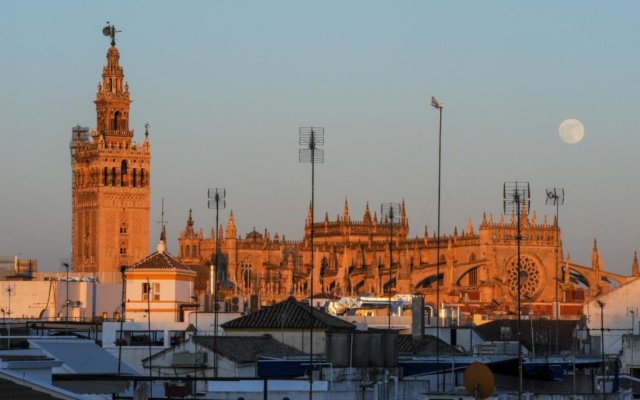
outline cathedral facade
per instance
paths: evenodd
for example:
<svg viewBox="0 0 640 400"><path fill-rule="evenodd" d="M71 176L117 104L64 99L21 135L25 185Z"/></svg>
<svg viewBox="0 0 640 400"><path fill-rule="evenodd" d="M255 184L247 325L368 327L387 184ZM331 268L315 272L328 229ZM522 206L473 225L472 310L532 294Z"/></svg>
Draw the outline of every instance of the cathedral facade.
<svg viewBox="0 0 640 400"><path fill-rule="evenodd" d="M228 288L227 296L259 296L263 305L292 296L300 299L309 297L312 278L315 296L321 293L337 296L386 296L390 293L423 295L427 304L435 307L438 284L441 304L460 308L463 312L489 314L516 312L518 272L517 251L517 218L500 216L497 221L484 215L477 230L470 220L464 230L441 236L438 242L436 234L410 237L404 201L399 219L392 227L388 220L381 219L366 206L361 219L352 220L346 200L342 215L331 221L326 214L323 222L311 222L311 211L306 220L303 240L288 240L275 234L253 230L242 237L238 235L233 211L224 230L219 226L221 257L219 276ZM522 231L520 269L522 300L530 313L551 318L555 314L556 282L560 317L576 318L581 315L583 302L617 285L625 283L638 277L637 259L633 264L631 277L605 272L594 241L591 267L575 264L563 255L559 228L556 221L538 220L535 211L531 217L524 208L520 217ZM215 236L196 229L190 211L187 224L179 236L179 260L193 268L206 270L215 253ZM313 276L311 276L311 224L314 228Z"/></svg>
<svg viewBox="0 0 640 400"><path fill-rule="evenodd" d="M72 172L72 261L74 272L118 272L120 265L130 264L146 256L149 248L150 172L150 144L146 130L143 144L133 142L134 131L129 128L130 95L128 83L125 82L123 69L119 64L119 52L113 41L107 52L107 63L102 72L102 82L98 84L95 103L97 116L96 129L90 132L88 128L75 127L70 145Z"/></svg>

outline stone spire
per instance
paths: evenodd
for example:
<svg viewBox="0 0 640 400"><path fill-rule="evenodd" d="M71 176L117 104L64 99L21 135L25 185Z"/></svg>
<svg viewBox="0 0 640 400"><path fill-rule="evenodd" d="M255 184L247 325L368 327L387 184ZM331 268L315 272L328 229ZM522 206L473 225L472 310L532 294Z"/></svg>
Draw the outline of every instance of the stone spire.
<svg viewBox="0 0 640 400"><path fill-rule="evenodd" d="M372 220L370 211L369 207L369 203L367 201L363 218L363 223L368 225L372 223Z"/></svg>
<svg viewBox="0 0 640 400"><path fill-rule="evenodd" d="M237 231L233 210L231 210L226 229L226 237L231 239L235 239L237 235Z"/></svg>
<svg viewBox="0 0 640 400"><path fill-rule="evenodd" d="M133 136L133 132L129 130L129 113L131 101L129 97L129 87L124 81L124 74L123 69L119 64L119 51L115 46L111 46L108 50L107 55L107 65L103 68L102 79L102 83L98 85L98 89L95 102L97 114L97 121L95 137L101 136L108 143L130 143Z"/></svg>
<svg viewBox="0 0 640 400"><path fill-rule="evenodd" d="M592 269L601 269L599 254L597 246L597 240L594 238L593 246L592 251L592 266L591 264Z"/></svg>
<svg viewBox="0 0 640 400"><path fill-rule="evenodd" d="M474 231L473 224L471 218L469 218L467 224L467 229L466 227L467 232L467 236L472 236L474 235Z"/></svg>
<svg viewBox="0 0 640 400"><path fill-rule="evenodd" d="M343 219L345 223L348 223L350 221L349 212L348 200L349 199L345 198L343 209Z"/></svg>
<svg viewBox="0 0 640 400"><path fill-rule="evenodd" d="M311 202L310 202L308 210L307 218L306 222L306 226L311 226L312 220L312 206Z"/></svg>
<svg viewBox="0 0 640 400"><path fill-rule="evenodd" d="M634 255L632 267L632 276L640 276L640 271L638 263L637 252L638 251L634 251Z"/></svg>
<svg viewBox="0 0 640 400"><path fill-rule="evenodd" d="M401 216L400 221L402 226L406 226L407 221L406 216L406 214L405 201L403 197L401 205L401 210L400 212Z"/></svg>

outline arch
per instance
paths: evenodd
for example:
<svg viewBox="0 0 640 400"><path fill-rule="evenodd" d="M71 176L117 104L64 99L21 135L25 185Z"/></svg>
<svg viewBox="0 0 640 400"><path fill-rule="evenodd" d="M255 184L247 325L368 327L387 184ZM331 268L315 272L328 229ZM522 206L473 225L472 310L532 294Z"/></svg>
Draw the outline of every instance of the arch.
<svg viewBox="0 0 640 400"><path fill-rule="evenodd" d="M116 186L117 176L116 172L116 168L114 167L113 166L111 173L112 186Z"/></svg>
<svg viewBox="0 0 640 400"><path fill-rule="evenodd" d="M127 181L126 176L128 173L128 165L127 160L122 160L121 164L120 173L120 180L121 186L127 186Z"/></svg>
<svg viewBox="0 0 640 400"><path fill-rule="evenodd" d="M137 187L137 170L134 168L132 172L132 185L133 187Z"/></svg>
<svg viewBox="0 0 640 400"><path fill-rule="evenodd" d="M198 256L198 249L197 245L193 245L191 254L192 258L197 258Z"/></svg>
<svg viewBox="0 0 640 400"><path fill-rule="evenodd" d="M394 288L396 284L396 279L395 277L390 280L386 281L383 286L383 292L388 292Z"/></svg>
<svg viewBox="0 0 640 400"><path fill-rule="evenodd" d="M324 279L326 272L328 268L328 259L324 256L321 261L321 266L319 274L319 279L321 286L323 292L324 290Z"/></svg>
<svg viewBox="0 0 640 400"><path fill-rule="evenodd" d="M121 115L120 111L116 111L113 115L112 125L112 129L114 130L118 130L119 122Z"/></svg>
<svg viewBox="0 0 640 400"><path fill-rule="evenodd" d="M441 285L442 284L444 275L444 273L440 273L436 278L436 274L429 276L418 283L415 287L416 288L425 288L429 287L433 283L437 281L439 281Z"/></svg>
<svg viewBox="0 0 640 400"><path fill-rule="evenodd" d="M141 168L140 171L140 187L144 187L145 185L145 170Z"/></svg>
<svg viewBox="0 0 640 400"><path fill-rule="evenodd" d="M590 282L583 274L576 270L572 269L570 269L570 279L572 282L582 286L582 287L591 288L591 286Z"/></svg>
<svg viewBox="0 0 640 400"><path fill-rule="evenodd" d="M240 264L241 280L242 284L245 289L251 289L252 265L252 261L248 258L244 258Z"/></svg>
<svg viewBox="0 0 640 400"><path fill-rule="evenodd" d="M461 286L461 283L465 277L469 276L469 282L468 286L477 286L477 277L478 271L480 266L475 266L471 268L470 268L460 275L458 279L456 280L455 285L457 286Z"/></svg>

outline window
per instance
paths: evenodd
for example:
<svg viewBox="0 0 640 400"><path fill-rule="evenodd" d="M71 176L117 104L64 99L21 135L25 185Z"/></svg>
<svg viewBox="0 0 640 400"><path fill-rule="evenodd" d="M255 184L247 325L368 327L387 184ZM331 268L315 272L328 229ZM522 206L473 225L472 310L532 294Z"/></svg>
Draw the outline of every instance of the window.
<svg viewBox="0 0 640 400"><path fill-rule="evenodd" d="M126 160L123 160L121 163L121 168L120 170L121 176L120 178L121 186L126 186L127 182L126 176L128 173L128 165Z"/></svg>
<svg viewBox="0 0 640 400"><path fill-rule="evenodd" d="M247 258L246 258L241 262L240 267L241 272L243 287L248 290L251 286L251 279L252 265L251 261Z"/></svg>
<svg viewBox="0 0 640 400"><path fill-rule="evenodd" d="M117 180L116 168L114 167L113 166L111 174L112 182L112 186L116 186L116 178Z"/></svg>
<svg viewBox="0 0 640 400"><path fill-rule="evenodd" d="M140 187L144 187L145 185L145 173L144 169L141 169L140 172Z"/></svg>
<svg viewBox="0 0 640 400"><path fill-rule="evenodd" d="M135 187L137 186L137 170L135 169L133 169L132 178L132 186Z"/></svg>
<svg viewBox="0 0 640 400"><path fill-rule="evenodd" d="M151 299L154 300L160 300L160 283L156 282L143 282L142 285L142 300L149 300L149 294L151 291Z"/></svg>
<svg viewBox="0 0 640 400"><path fill-rule="evenodd" d="M120 247L120 255L123 256L127 254L126 247Z"/></svg>
<svg viewBox="0 0 640 400"><path fill-rule="evenodd" d="M109 168L105 167L103 173L103 182L104 186L107 186L108 184L108 176L109 174L108 169Z"/></svg>

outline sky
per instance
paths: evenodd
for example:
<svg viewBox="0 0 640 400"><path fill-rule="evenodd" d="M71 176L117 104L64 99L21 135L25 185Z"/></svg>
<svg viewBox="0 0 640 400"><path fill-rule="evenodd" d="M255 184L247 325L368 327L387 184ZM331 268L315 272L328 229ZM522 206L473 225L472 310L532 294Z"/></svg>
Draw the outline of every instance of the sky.
<svg viewBox="0 0 640 400"><path fill-rule="evenodd" d="M196 226L210 232L216 213L206 208L207 187L226 187L228 208L220 213L223 225L233 209L240 235L256 228L300 241L310 197L310 165L298 163L298 127L311 126L325 127L325 163L316 168L316 216L336 218L348 198L352 218L360 219L367 201L374 211L383 203L405 200L413 237L437 228L438 113L429 106L431 95L444 104L442 142L442 233L465 228L470 217L477 229L484 211L498 217L502 210L502 186L505 181L528 181L531 186L531 206L540 221L545 213L552 219L556 208L544 204L546 187L563 187L567 197L559 213L565 251L576 262L589 266L594 237L608 271L628 274L640 237L640 189L638 182L640 63L640 1L562 1L558 2L492 1L479 2L399 1L329 1L60 2L0 1L0 255L38 258L41 270L56 271L70 252L71 174L69 146L72 125L96 126L94 98L110 40L100 32L109 20L121 31L116 40L132 98L130 126L142 142L145 122L149 122L152 157L151 250L159 238L161 203L164 198L169 250L177 253L177 238L192 207ZM567 118L578 118L585 126L585 138L577 144L566 144L558 136L558 125Z"/></svg>

